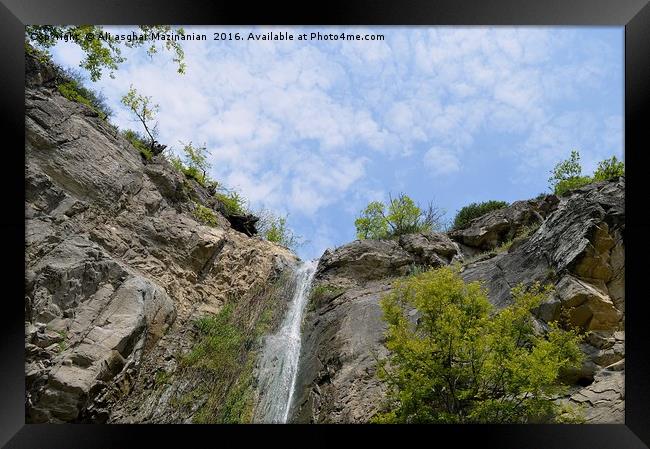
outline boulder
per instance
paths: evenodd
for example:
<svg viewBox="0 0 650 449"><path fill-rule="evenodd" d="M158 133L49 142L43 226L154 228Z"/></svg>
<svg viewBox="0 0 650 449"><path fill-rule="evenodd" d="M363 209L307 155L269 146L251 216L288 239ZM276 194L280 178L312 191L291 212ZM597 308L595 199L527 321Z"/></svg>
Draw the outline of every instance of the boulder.
<svg viewBox="0 0 650 449"><path fill-rule="evenodd" d="M485 250L493 249L501 244L514 238L520 233L525 232L526 228L535 226L540 224L548 214L554 210L559 200L553 194L539 200L519 201L514 202L510 206L492 211L471 221L467 227L450 232L450 237L458 242L470 247Z"/></svg>
<svg viewBox="0 0 650 449"><path fill-rule="evenodd" d="M399 241L400 246L413 257L415 263L419 265L434 267L439 267L461 259L459 246L445 234L441 233L418 233L400 236Z"/></svg>
<svg viewBox="0 0 650 449"><path fill-rule="evenodd" d="M586 331L591 330L608 330L615 329L622 317L622 313L618 311L609 297L606 292L587 282L571 275L567 275L560 280L556 286L556 294L560 299L560 308L564 309L568 315L571 326L578 327ZM553 319L559 318L559 316L554 316Z"/></svg>
<svg viewBox="0 0 650 449"><path fill-rule="evenodd" d="M330 278L337 278L341 281L356 284L363 284L369 281L390 277L401 276L408 272L409 265L414 263L413 257L399 245L397 241L391 240L357 240L332 251L326 251L320 259L317 270L316 277L321 279Z"/></svg>
<svg viewBox="0 0 650 449"><path fill-rule="evenodd" d="M570 396L569 402L583 406L586 423L599 423L620 424L624 424L625 406L625 382L624 359L607 367L596 375L592 384L578 390Z"/></svg>

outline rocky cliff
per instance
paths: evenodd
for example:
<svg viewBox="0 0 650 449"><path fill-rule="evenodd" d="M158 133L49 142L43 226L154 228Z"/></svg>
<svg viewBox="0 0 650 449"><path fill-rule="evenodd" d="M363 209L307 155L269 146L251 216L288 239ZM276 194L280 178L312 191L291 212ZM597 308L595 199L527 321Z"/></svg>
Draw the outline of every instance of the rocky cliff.
<svg viewBox="0 0 650 449"><path fill-rule="evenodd" d="M416 234L389 241L356 241L325 253L320 261L303 327L304 331L300 367L292 414L294 422L341 423L366 422L377 411L385 390L375 375L376 361L387 353L382 343L385 329L379 304L380 297L390 291L392 282L397 278L422 269L460 262L463 278L468 281L481 280L488 290L490 301L497 307L504 307L511 300L510 289L519 283L527 284L538 281L555 285L555 293L534 313L541 328L549 321L560 319L589 333L581 347L587 356L581 371L563 373L563 380L571 385L571 394L562 400L582 404L587 423L622 423L624 418L624 178L586 186L560 198L551 195L535 200L515 202L509 207L491 212L472 221L467 227L444 234Z"/></svg>
<svg viewBox="0 0 650 449"><path fill-rule="evenodd" d="M230 214L214 194L173 168L162 155L147 159L91 108L64 98L56 88L56 69L28 55L26 63L26 199L25 294L26 418L28 422L115 422L119 423L250 422L260 395L257 374L263 337L277 329L296 284L295 267L299 259L289 250L254 236L253 217ZM587 422L621 423L624 415L624 178L589 185L561 197L551 195L531 201L521 201L473 220L467 227L447 233L414 234L387 241L354 241L321 256L302 325L302 346L290 421L348 423L367 422L379 408L385 391L375 374L376 361L386 355L380 299L396 279L427 268L459 263L465 280L482 280L495 307L508 305L513 285L538 281L555 285L555 294L534 313L541 329L550 321L559 319L590 332L582 347L588 358L580 370L563 373L563 380L571 385L571 393L562 400L584 405ZM205 223L206 209L212 218Z"/></svg>
<svg viewBox="0 0 650 449"><path fill-rule="evenodd" d="M26 260L25 311L26 349L27 422L191 422L217 392L227 403L226 390L241 381L248 358L256 350L257 341L244 341L232 352L241 364L222 374L220 392L205 388L206 368L199 363L182 363L201 337L196 322L219 313L229 303L232 319L228 322L244 335L254 335L262 319L270 329L283 313L283 290L297 257L287 249L236 230L244 217L227 215L223 206L205 188L179 173L160 155L148 161L91 108L64 98L56 89L56 70L28 55L26 79ZM216 224L210 227L197 218L198 205L211 209ZM241 392L250 388L249 384L240 386Z"/></svg>

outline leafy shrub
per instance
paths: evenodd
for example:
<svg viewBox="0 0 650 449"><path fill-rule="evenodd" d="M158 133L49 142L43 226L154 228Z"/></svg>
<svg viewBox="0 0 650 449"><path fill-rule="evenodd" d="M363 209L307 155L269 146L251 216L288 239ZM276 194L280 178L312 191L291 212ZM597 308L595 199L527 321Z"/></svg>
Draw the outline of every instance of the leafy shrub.
<svg viewBox="0 0 650 449"><path fill-rule="evenodd" d="M151 160L153 156L151 149L142 135L132 130L128 129L122 132L123 137L130 142L133 147L137 149L143 158L147 160Z"/></svg>
<svg viewBox="0 0 650 449"><path fill-rule="evenodd" d="M381 202L377 201L373 201L362 211L361 215L355 221L355 225L357 232L357 238L362 239L376 239L387 238L389 234L388 223L388 218L384 215L385 205Z"/></svg>
<svg viewBox="0 0 650 449"><path fill-rule="evenodd" d="M162 370L158 370L155 375L154 380L155 384L158 385L166 384L170 383L172 376L169 372Z"/></svg>
<svg viewBox="0 0 650 449"><path fill-rule="evenodd" d="M555 323L550 323L546 336L536 335L531 311L540 305L551 290L534 283L528 290L520 285L512 289L513 304L496 313L488 300L486 292L478 282L464 283L456 268L444 267L407 278L397 284L391 293L380 299L384 317L388 325L386 346L390 352L388 358L381 360L378 367L378 376L387 383L388 395L384 409L372 419L375 423L498 423L563 422L579 419L573 409L564 408L552 400L567 390L558 380L560 370L579 366L583 356L579 348L580 336L574 331L563 330ZM409 313L415 307L421 316L415 323Z"/></svg>
<svg viewBox="0 0 650 449"><path fill-rule="evenodd" d="M580 177L575 177L558 181L555 185L554 189L554 193L559 196L563 195L567 192L571 190L576 189L588 185L593 182L593 178L586 176L578 176Z"/></svg>
<svg viewBox="0 0 650 449"><path fill-rule="evenodd" d="M259 352L262 336L271 332L282 318L282 299L290 283L288 276L282 276L275 281L256 284L248 291L245 297L231 297L218 313L203 316L194 321L195 336L193 346L189 352L180 356L179 370L173 375L184 383L190 379L189 391L185 390L171 399L172 403L194 411L193 423L244 423L252 421L256 386L253 373Z"/></svg>
<svg viewBox="0 0 650 449"><path fill-rule="evenodd" d="M199 318L194 324L198 334L196 343L190 352L181 359L181 367L205 372L213 379L236 379L236 383L239 387L239 414L233 410L233 397L221 387L211 391L207 386L208 400L198 411L194 418L196 423L231 422L238 422L243 421L244 408L252 407L250 386L248 377L252 376L252 369L246 370L251 361L242 365L242 355L247 339L243 330L233 319L234 306L228 303L217 315L210 315ZM205 393L201 390L191 392L186 399L193 403L194 396ZM224 400L229 407L224 409ZM214 413L217 409L220 413L218 415Z"/></svg>
<svg viewBox="0 0 650 449"><path fill-rule="evenodd" d="M358 239L375 239L392 238L407 234L419 232L430 232L442 228L441 219L445 212L429 203L428 208L423 209L405 194L401 193L395 198L389 197L388 205L378 201L374 201L368 204L355 221Z"/></svg>
<svg viewBox="0 0 650 449"><path fill-rule="evenodd" d="M40 49L32 45L27 41L25 41L25 53L33 56L40 62L44 64L51 63L51 54L45 49Z"/></svg>
<svg viewBox="0 0 650 449"><path fill-rule="evenodd" d="M580 156L578 151L573 150L570 155L569 159L562 161L556 165L552 171L552 175L549 179L549 185L551 189L555 194L560 196L571 190L582 187L596 181L604 181L624 175L624 163L620 161L614 156L599 162L597 168L594 172L592 177L582 175L582 168L580 162Z"/></svg>
<svg viewBox="0 0 650 449"><path fill-rule="evenodd" d="M593 177L595 181L603 181L624 176L624 163L616 158L616 156L612 156L611 158L599 162L597 169L594 173Z"/></svg>
<svg viewBox="0 0 650 449"><path fill-rule="evenodd" d="M184 165L181 159L175 155L171 155L167 157L172 166L178 171L182 173L184 173L184 169L185 169Z"/></svg>
<svg viewBox="0 0 650 449"><path fill-rule="evenodd" d="M214 184L216 188L217 183L208 177L207 170L211 167L207 159L208 154L206 146L195 146L190 142L186 144L182 142L184 155L183 159L173 154L168 154L167 158L174 168L189 178L193 179L202 186L207 188Z"/></svg>
<svg viewBox="0 0 650 449"><path fill-rule="evenodd" d="M101 93L97 93L87 88L83 84L83 78L79 73L72 71L60 71L57 75L57 89L63 96L69 100L86 105L98 114L101 119L106 120L112 115L112 110L106 105L106 99Z"/></svg>
<svg viewBox="0 0 650 449"><path fill-rule="evenodd" d="M260 234L267 240L271 242L277 243L293 250L302 245L304 241L301 236L295 234L287 225L287 216L278 216L267 210L263 209L261 211L255 214L260 218L257 224L257 228Z"/></svg>
<svg viewBox="0 0 650 449"><path fill-rule="evenodd" d="M213 210L198 203L193 203L195 204L195 208L193 212L194 216L200 221L210 226L214 226L218 225L216 216Z"/></svg>
<svg viewBox="0 0 650 449"><path fill-rule="evenodd" d="M180 142L183 146L184 157L185 175L196 180L200 184L204 187L206 187L208 180L207 171L211 166L208 161L208 153L206 145L200 146L194 146L191 141L187 144Z"/></svg>
<svg viewBox="0 0 650 449"><path fill-rule="evenodd" d="M556 194L560 196L570 190L578 188L587 185L594 181L589 176L582 176L582 168L580 162L580 156L578 151L572 149L569 159L559 162L552 171L552 176L548 179L551 190Z"/></svg>
<svg viewBox="0 0 650 449"><path fill-rule="evenodd" d="M460 210L456 215L453 222L453 229L459 229L465 227L474 219L484 215L491 211L500 209L508 206L508 202L493 200L479 203L472 203L460 209Z"/></svg>
<svg viewBox="0 0 650 449"><path fill-rule="evenodd" d="M245 214L247 210L245 204L245 198L236 191L222 191L215 193L215 197L223 204L227 214L234 215L240 215Z"/></svg>

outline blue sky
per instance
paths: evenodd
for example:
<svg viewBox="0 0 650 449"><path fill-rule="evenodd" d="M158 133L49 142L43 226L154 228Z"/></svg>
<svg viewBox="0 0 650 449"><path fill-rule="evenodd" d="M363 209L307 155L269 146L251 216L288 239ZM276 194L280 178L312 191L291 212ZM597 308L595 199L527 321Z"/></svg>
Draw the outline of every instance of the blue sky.
<svg viewBox="0 0 650 449"><path fill-rule="evenodd" d="M431 200L447 211L447 220L468 203L493 199L511 201L533 197L546 190L550 169L576 148L581 152L584 171L591 174L598 161L613 155L623 158L623 28L566 27L374 27L368 28L184 27L187 32L208 33L208 42L185 41L187 73L179 76L170 56L162 52L150 59L143 49L125 49L126 60L112 79L106 76L90 86L104 93L116 115L111 120L121 128L140 129L118 101L131 85L160 105L159 122L160 141L179 151L181 142L205 143L210 152L211 177L242 192L254 210L264 207L288 216L289 226L309 241L296 251L304 259L319 257L326 248L339 246L355 238L354 219L367 203L402 191L424 205ZM213 32L270 32L302 33L316 31L384 34L384 41L211 41ZM52 51L55 62L75 68L83 55L74 44L61 42Z"/></svg>

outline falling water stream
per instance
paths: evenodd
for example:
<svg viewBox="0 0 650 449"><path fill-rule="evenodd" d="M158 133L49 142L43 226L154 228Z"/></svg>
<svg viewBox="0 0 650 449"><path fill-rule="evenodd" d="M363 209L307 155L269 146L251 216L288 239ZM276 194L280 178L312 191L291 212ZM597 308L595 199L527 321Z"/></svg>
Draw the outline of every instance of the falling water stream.
<svg viewBox="0 0 650 449"><path fill-rule="evenodd" d="M295 287L288 308L287 313L277 333L266 337L264 347L259 364L258 385L261 394L256 410L256 421L267 423L287 423L294 392L301 346L301 326L304 308L306 306L318 260L303 262L295 271Z"/></svg>

